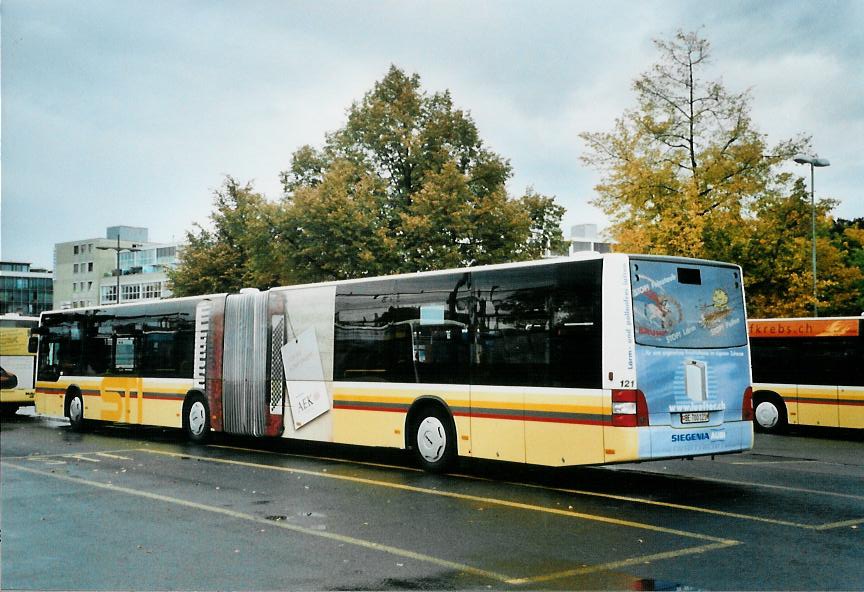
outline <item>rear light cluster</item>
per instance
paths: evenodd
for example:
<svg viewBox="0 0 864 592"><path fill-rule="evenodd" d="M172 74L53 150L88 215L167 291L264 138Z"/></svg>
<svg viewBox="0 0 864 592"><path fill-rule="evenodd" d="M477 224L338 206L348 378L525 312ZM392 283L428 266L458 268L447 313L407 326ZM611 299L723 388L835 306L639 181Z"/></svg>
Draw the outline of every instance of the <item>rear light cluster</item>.
<svg viewBox="0 0 864 592"><path fill-rule="evenodd" d="M753 421L754 417L754 412L752 394L752 387L748 386L745 390L743 395L742 408L742 421Z"/></svg>
<svg viewBox="0 0 864 592"><path fill-rule="evenodd" d="M649 421L648 410L645 397L641 390L622 390L612 389L612 425L618 427L634 427L649 426Z"/></svg>

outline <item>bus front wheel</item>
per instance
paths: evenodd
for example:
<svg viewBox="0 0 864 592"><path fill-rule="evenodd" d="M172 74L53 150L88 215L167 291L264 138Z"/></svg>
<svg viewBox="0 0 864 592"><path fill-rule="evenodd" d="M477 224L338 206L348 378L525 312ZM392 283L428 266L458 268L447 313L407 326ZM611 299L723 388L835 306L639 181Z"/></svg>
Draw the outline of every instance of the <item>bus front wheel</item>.
<svg viewBox="0 0 864 592"><path fill-rule="evenodd" d="M202 395L196 393L188 396L184 405L183 416L183 427L188 439L192 442L200 444L205 442L209 439L210 431L210 424L209 409L206 401Z"/></svg>
<svg viewBox="0 0 864 592"><path fill-rule="evenodd" d="M757 395L755 398L754 414L755 426L758 430L768 433L778 433L783 431L787 425L787 414L785 406L779 396L772 395Z"/></svg>
<svg viewBox="0 0 864 592"><path fill-rule="evenodd" d="M436 405L427 405L417 413L412 424L412 446L416 460L420 467L427 471L434 472L442 472L447 470L455 460L457 447L455 430L452 420L444 410Z"/></svg>
<svg viewBox="0 0 864 592"><path fill-rule="evenodd" d="M84 406L82 394L76 391L70 397L68 404L68 409L67 414L70 421L70 426L73 431L80 432L84 431L86 425L84 417Z"/></svg>

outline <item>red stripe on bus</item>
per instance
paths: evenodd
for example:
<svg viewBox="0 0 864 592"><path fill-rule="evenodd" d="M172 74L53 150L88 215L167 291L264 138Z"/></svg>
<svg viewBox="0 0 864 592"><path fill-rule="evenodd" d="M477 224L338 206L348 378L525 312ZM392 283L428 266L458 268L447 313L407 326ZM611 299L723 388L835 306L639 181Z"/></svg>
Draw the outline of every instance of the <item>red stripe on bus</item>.
<svg viewBox="0 0 864 592"><path fill-rule="evenodd" d="M334 404L333 409L348 410L377 411L406 413L408 409L399 407L370 406L356 405L344 405Z"/></svg>
<svg viewBox="0 0 864 592"><path fill-rule="evenodd" d="M457 416L490 419L517 420L550 423L576 424L585 425L612 426L611 422L602 420L572 419L572 418L528 416L487 413L471 413L464 412L453 414Z"/></svg>

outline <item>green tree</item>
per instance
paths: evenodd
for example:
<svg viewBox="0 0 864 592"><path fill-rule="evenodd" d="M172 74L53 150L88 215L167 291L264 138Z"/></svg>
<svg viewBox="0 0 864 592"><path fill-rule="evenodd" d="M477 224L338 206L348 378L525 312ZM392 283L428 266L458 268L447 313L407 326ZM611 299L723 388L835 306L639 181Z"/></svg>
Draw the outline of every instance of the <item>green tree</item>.
<svg viewBox="0 0 864 592"><path fill-rule="evenodd" d="M677 32L671 40L655 40L661 59L633 83L638 105L616 120L613 131L581 133L587 148L582 160L603 173L594 202L613 220L610 230L621 251L690 256L738 262L744 267L752 316L767 316L787 311L803 314L812 309L812 276L808 270L809 204L801 182L781 172L778 165L798 152L807 151L809 140L803 137L788 139L770 148L751 120L750 92L732 93L719 82L702 79L711 56L709 42L695 33ZM819 204L820 236L818 247L825 272L820 278L820 308L823 300L844 301L855 273L848 270L840 253L827 238L828 214L834 203L826 201Z"/></svg>
<svg viewBox="0 0 864 592"><path fill-rule="evenodd" d="M832 314L841 315L859 315L864 314L864 218L849 220L838 218L834 222L830 232L832 244L843 254L845 265L858 271L858 280L853 282L853 287L851 291L852 301L848 306L832 310Z"/></svg>
<svg viewBox="0 0 864 592"><path fill-rule="evenodd" d="M809 193L802 178L794 180L791 193L766 196L754 205L753 217L746 226L746 233L740 233L734 237L734 243L730 248L733 260L739 262L745 271L748 305L752 316L767 317L795 317L812 315L814 300L811 256L812 242L812 212ZM854 285L861 282L861 270L848 264L848 249L836 243L836 238L831 236L831 220L828 215L836 203L831 200L819 200L816 204L817 238L817 278L818 308L820 316L850 314L861 292L854 289Z"/></svg>
<svg viewBox="0 0 864 592"><path fill-rule="evenodd" d="M559 247L563 240L559 224L564 211L553 199L530 191L517 199L507 195L505 184L512 174L509 162L485 146L469 113L454 107L449 91L429 94L421 89L420 78L393 67L361 100L350 107L345 127L327 135L323 149L304 146L294 153L289 168L281 173L285 211L281 232L291 244L297 271L307 280L333 279L526 259L541 256L546 248Z"/></svg>
<svg viewBox="0 0 864 592"><path fill-rule="evenodd" d="M284 275L290 268L276 246L279 242L275 232L274 218L278 213L274 205L270 203L248 183L242 184L229 176L214 194L214 211L211 215L211 230L196 224L194 229L186 234L186 245L179 255L179 266L168 273L174 295L181 296L236 291L245 287L267 287L291 282L291 278Z"/></svg>

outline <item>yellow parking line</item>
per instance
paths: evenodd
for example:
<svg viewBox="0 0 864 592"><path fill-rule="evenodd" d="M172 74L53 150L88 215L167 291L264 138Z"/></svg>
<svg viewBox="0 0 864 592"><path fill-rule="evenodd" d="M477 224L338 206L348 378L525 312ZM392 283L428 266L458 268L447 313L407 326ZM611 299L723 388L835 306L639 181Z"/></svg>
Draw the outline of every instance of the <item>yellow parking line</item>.
<svg viewBox="0 0 864 592"><path fill-rule="evenodd" d="M583 496L604 498L674 509L708 514L731 518L761 522L775 525L809 529L816 528L811 525L795 522L749 515L695 506L658 501L635 497L580 490L508 482L507 484L553 491Z"/></svg>
<svg viewBox="0 0 864 592"><path fill-rule="evenodd" d="M356 546L405 558L423 562L509 584L514 578L468 565L442 559L420 553L349 536L306 528L281 521L272 521L265 518L228 509L125 487L43 471L2 461L3 466L31 473L119 493L137 496L160 502L172 504L223 515L256 523Z"/></svg>
<svg viewBox="0 0 864 592"><path fill-rule="evenodd" d="M289 453L275 452L257 449L231 446L210 444L207 448L212 448L232 450L265 454L279 456L317 460L324 460L334 462L339 462L345 464L354 464L364 466L369 466L379 468L397 469L412 472L423 472L423 470L415 467L400 465L395 465L362 461L333 457L328 457L316 455L308 455L293 453Z"/></svg>
<svg viewBox="0 0 864 592"><path fill-rule="evenodd" d="M619 519L600 515L588 514L562 509L491 498L389 482L318 471L207 457L147 449L139 449L139 451L159 455L188 458L203 461L299 474L364 484L463 500L551 514L662 533L714 542L731 544L738 542L707 535Z"/></svg>
<svg viewBox="0 0 864 592"><path fill-rule="evenodd" d="M98 463L102 461L95 459L91 459L84 456L76 454L70 455L64 455L63 458L74 459L94 463Z"/></svg>
<svg viewBox="0 0 864 592"><path fill-rule="evenodd" d="M813 494L820 496L827 496L858 500L864 501L864 496L860 495L842 493L793 487L780 485L730 480L714 478L699 477L694 479L699 481L714 482L729 485L740 485L787 491L797 493Z"/></svg>
<svg viewBox="0 0 864 592"><path fill-rule="evenodd" d="M510 584L533 584L571 577L606 571L610 571L634 565L639 565L653 561L675 559L684 556L708 552L725 548L736 545L741 543L734 541L714 543L672 551L653 554L590 566L585 566L569 570L533 577L514 579L506 582Z"/></svg>
<svg viewBox="0 0 864 592"><path fill-rule="evenodd" d="M1 461L35 460L44 460L52 458L70 458L70 453L58 453L56 454L34 454L22 456L18 456L2 457ZM102 456L108 456L112 453L117 453L130 452L138 449L123 449L103 451L94 452L78 453L76 454L94 454Z"/></svg>
<svg viewBox="0 0 864 592"><path fill-rule="evenodd" d="M822 530L862 523L864 519L847 521L822 525L815 525L706 508L702 507L651 500L642 498L597 492L515 482L504 482L477 476L456 473L450 476L470 480L496 482L521 487L552 491L590 497L597 497L687 511L709 514L724 517L765 523L808 530ZM357 461L348 459L266 451L256 449L219 445L212 445L208 447L281 456L322 460L373 467L423 472L419 469L395 465ZM793 491L811 492L813 490L800 490L796 488L739 482L728 482L732 483L789 489ZM726 483L727 481L709 479L695 478L695 480L708 480ZM833 494L840 496L860 497L848 494ZM311 474L320 475L316 472L310 471ZM294 469L300 473L304 470ZM788 461L792 462L806 462L804 461ZM730 463L734 464L747 464L745 463ZM333 476L326 474L322 476Z"/></svg>
<svg viewBox="0 0 864 592"><path fill-rule="evenodd" d="M728 463L734 465L764 465L787 464L812 463L833 464L836 463L824 463L823 461L819 461L806 459L801 459L797 460L775 461L741 461Z"/></svg>
<svg viewBox="0 0 864 592"><path fill-rule="evenodd" d="M107 458L109 458L121 460L132 460L131 458L113 454L102 452L96 452L95 455Z"/></svg>
<svg viewBox="0 0 864 592"><path fill-rule="evenodd" d="M813 528L820 531L833 529L845 527L849 527L856 526L860 524L864 524L864 518L858 518L860 519L855 519L831 523L824 524Z"/></svg>

